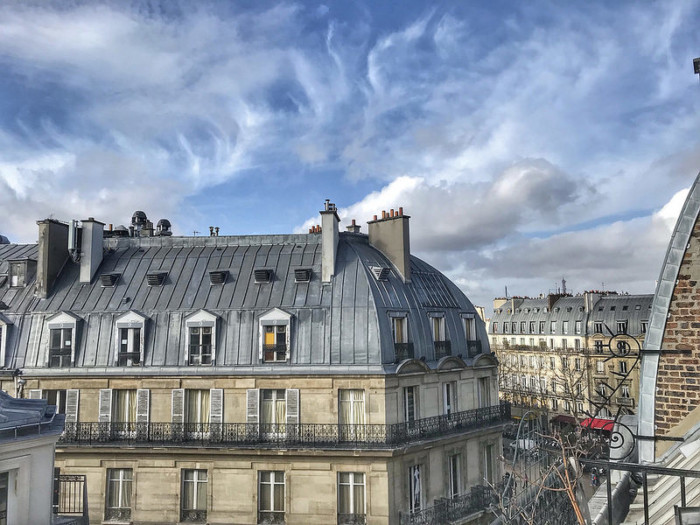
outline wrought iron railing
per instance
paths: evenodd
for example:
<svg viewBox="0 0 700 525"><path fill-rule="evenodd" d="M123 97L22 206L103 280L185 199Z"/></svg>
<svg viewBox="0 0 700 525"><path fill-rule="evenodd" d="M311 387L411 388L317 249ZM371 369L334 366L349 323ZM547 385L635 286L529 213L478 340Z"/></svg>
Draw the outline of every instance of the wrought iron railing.
<svg viewBox="0 0 700 525"><path fill-rule="evenodd" d="M440 359L444 357L452 355L451 348L451 342L446 340L444 341L434 341L435 357L436 359Z"/></svg>
<svg viewBox="0 0 700 525"><path fill-rule="evenodd" d="M472 487L470 492L451 498L440 498L434 501L434 505L411 513L400 513L400 525L446 525L452 523L461 523L466 516L488 509L491 504L497 503L496 493L488 486L477 485Z"/></svg>
<svg viewBox="0 0 700 525"><path fill-rule="evenodd" d="M467 353L468 357L473 358L477 356L482 353L482 343L478 339L474 341L467 341Z"/></svg>
<svg viewBox="0 0 700 525"><path fill-rule="evenodd" d="M157 422L141 423L89 422L67 423L64 432L59 441L59 446L89 446L112 445L177 446L294 447L369 448L391 448L401 446L417 441L439 437L448 434L456 434L508 422L511 418L511 408L509 403L503 402L498 405L420 419L406 423L350 425L336 424L263 424L241 423L163 423Z"/></svg>
<svg viewBox="0 0 700 525"><path fill-rule="evenodd" d="M131 508L120 507L118 508L109 508L105 509L104 521L109 522L111 521L116 522L131 522Z"/></svg>
<svg viewBox="0 0 700 525"><path fill-rule="evenodd" d="M258 525L284 525L285 521L285 515L284 511L258 511Z"/></svg>
<svg viewBox="0 0 700 525"><path fill-rule="evenodd" d="M338 514L338 518L337 525L366 525L366 514Z"/></svg>
<svg viewBox="0 0 700 525"><path fill-rule="evenodd" d="M285 361L287 356L287 346L284 342L279 344L267 344L263 345L264 357L264 361L266 362Z"/></svg>
<svg viewBox="0 0 700 525"><path fill-rule="evenodd" d="M77 516L86 517L88 512L87 505L87 487L85 475L60 475L54 476L54 489L52 509L53 513L64 516Z"/></svg>
<svg viewBox="0 0 700 525"><path fill-rule="evenodd" d="M414 350L413 343L394 343L395 355L395 361L399 362L406 359L410 359L414 358Z"/></svg>
<svg viewBox="0 0 700 525"><path fill-rule="evenodd" d="M207 520L207 511L198 509L181 509L180 516L180 521L184 523L205 523Z"/></svg>

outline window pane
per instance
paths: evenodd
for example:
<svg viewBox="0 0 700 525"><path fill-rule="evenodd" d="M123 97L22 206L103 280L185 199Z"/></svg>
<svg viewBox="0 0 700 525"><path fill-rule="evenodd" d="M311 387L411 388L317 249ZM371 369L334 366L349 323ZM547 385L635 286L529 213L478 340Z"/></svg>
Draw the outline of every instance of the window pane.
<svg viewBox="0 0 700 525"><path fill-rule="evenodd" d="M284 483L276 483L274 486L274 509L272 510L279 511L284 511Z"/></svg>

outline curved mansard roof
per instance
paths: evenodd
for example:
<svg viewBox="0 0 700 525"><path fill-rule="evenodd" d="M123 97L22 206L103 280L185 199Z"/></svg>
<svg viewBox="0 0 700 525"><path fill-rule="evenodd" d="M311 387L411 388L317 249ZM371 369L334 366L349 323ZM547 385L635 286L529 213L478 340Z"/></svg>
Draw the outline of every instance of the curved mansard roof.
<svg viewBox="0 0 700 525"><path fill-rule="evenodd" d="M128 368L135 373L154 373L155 368L182 366L205 374L207 367L185 367L186 337L186 317L202 309L216 315L216 372L229 368L241 372L269 369L272 373L318 369L332 365L346 368L348 372L374 371L395 372L391 317L406 315L416 359L424 358L434 369L436 365L430 321L431 312L444 312L447 337L451 342L454 355L467 355L463 316L474 316L484 352L488 352L484 326L467 297L441 273L416 257L411 257L411 283L404 283L387 258L369 244L367 235L340 232L335 273L330 285L321 283L321 234L250 236L109 238L104 240L105 255L92 284L80 284L78 264L68 261L46 300L35 297L33 283L25 288L9 288L8 284L0 285L0 299L10 307L3 312L16 327L10 331L5 365L9 368L44 368L48 360L48 319L59 312L69 312L81 320L77 323L76 367L83 369L115 368L116 336L115 319L132 310L146 317L144 366ZM269 365L258 362L258 318L276 307L292 315L290 363ZM0 247L0 265L4 259L36 256L36 246L4 245ZM253 276L256 269L272 269L272 282L257 284ZM311 282L295 282L295 268L312 269ZM225 284L210 284L209 271L227 270ZM161 286L148 286L147 273L167 273ZM371 270L373 266L391 268L387 280L377 280ZM113 287L102 287L101 274L118 274Z"/></svg>

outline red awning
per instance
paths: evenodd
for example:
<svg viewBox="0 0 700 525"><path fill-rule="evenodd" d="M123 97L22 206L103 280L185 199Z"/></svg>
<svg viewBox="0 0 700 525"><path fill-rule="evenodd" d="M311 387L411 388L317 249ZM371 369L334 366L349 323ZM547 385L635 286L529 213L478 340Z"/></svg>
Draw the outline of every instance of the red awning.
<svg viewBox="0 0 700 525"><path fill-rule="evenodd" d="M580 423L582 427L590 429L612 431L614 427L614 420L610 419L594 418L587 418Z"/></svg>

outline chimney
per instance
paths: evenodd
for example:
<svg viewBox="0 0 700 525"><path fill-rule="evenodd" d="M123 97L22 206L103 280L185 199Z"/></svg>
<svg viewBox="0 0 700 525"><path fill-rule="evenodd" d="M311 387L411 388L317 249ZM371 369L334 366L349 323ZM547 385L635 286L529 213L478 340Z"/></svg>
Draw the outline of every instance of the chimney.
<svg viewBox="0 0 700 525"><path fill-rule="evenodd" d="M347 231L353 233L359 233L360 231L360 226L356 224L356 220L352 219L352 224L347 226Z"/></svg>
<svg viewBox="0 0 700 525"><path fill-rule="evenodd" d="M103 230L104 224L91 217L82 221L82 236L80 262L80 283L90 283L102 261L103 255Z"/></svg>
<svg viewBox="0 0 700 525"><path fill-rule="evenodd" d="M410 282L411 277L410 270L410 251L409 216L403 214L403 208L399 208L399 213L394 213L393 209L389 215L382 210L382 218L377 220L376 215L373 220L368 222L369 243L380 251L391 261L403 278L404 282Z"/></svg>
<svg viewBox="0 0 700 525"><path fill-rule="evenodd" d="M505 298L494 298L493 302L493 306L494 310L499 308L504 305L507 301L507 299Z"/></svg>
<svg viewBox="0 0 700 525"><path fill-rule="evenodd" d="M335 274L335 266L337 250L339 230L338 226L340 221L335 204L326 199L325 204L325 209L320 212L321 216L321 225L320 232L322 236L322 282L327 283L331 281L331 277Z"/></svg>
<svg viewBox="0 0 700 525"><path fill-rule="evenodd" d="M52 219L48 219L36 222L39 227L37 273L36 284L36 293L39 298L47 298L56 279L69 257L68 246L68 233L69 229L68 225Z"/></svg>
<svg viewBox="0 0 700 525"><path fill-rule="evenodd" d="M594 307L600 298L601 294L593 292L584 292L584 304L585 312L588 313L593 312Z"/></svg>

